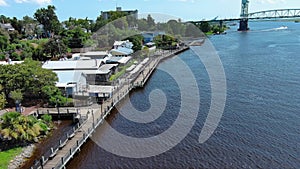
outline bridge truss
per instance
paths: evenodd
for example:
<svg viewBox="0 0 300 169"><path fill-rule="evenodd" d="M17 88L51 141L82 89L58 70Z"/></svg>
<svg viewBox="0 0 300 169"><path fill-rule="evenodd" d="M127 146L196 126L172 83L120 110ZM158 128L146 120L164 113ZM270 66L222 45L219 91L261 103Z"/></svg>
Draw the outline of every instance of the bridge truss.
<svg viewBox="0 0 300 169"><path fill-rule="evenodd" d="M293 18L300 17L300 9L279 9L275 10L270 10L257 12L251 13L248 14L247 18L250 19L268 19L285 18Z"/></svg>

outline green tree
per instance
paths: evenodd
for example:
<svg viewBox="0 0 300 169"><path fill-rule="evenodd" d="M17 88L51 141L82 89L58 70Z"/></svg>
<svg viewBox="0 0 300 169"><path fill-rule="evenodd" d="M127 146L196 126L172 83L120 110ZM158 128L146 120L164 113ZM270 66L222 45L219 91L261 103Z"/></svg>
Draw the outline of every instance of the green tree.
<svg viewBox="0 0 300 169"><path fill-rule="evenodd" d="M50 106L62 106L66 104L67 102L67 98L62 95L61 90L54 86L44 86L42 89L43 94L48 101L48 102Z"/></svg>
<svg viewBox="0 0 300 169"><path fill-rule="evenodd" d="M11 24L13 28L17 31L18 31L19 34L22 34L23 32L23 21L19 20L15 17L13 17L10 21Z"/></svg>
<svg viewBox="0 0 300 169"><path fill-rule="evenodd" d="M36 32L35 33L36 27L38 24L38 22L32 18L28 16L24 16L22 22L23 20L24 32L25 38L33 38Z"/></svg>
<svg viewBox="0 0 300 169"><path fill-rule="evenodd" d="M172 31L172 34L175 35L181 35L183 30L183 24L179 23L177 22L179 21L173 20L169 20L167 23L169 27Z"/></svg>
<svg viewBox="0 0 300 169"><path fill-rule="evenodd" d="M85 32L80 26L77 26L73 28L74 29L63 31L65 32L61 32L61 35L66 43L68 44L68 47L73 48L80 48L84 46L88 39L89 41L90 37L90 33Z"/></svg>
<svg viewBox="0 0 300 169"><path fill-rule="evenodd" d="M23 99L23 94L21 90L19 89L15 90L10 92L10 98L14 100L16 102L21 102Z"/></svg>
<svg viewBox="0 0 300 169"><path fill-rule="evenodd" d="M138 51L142 49L143 39L144 39L142 35L136 35L129 37L124 40L128 40L133 43L133 48L131 48L135 51L134 52Z"/></svg>
<svg viewBox="0 0 300 169"><path fill-rule="evenodd" d="M44 50L42 51L46 54L49 55L53 58L56 58L57 56L61 56L67 52L67 47L62 40L56 37L50 39L49 40L43 47Z"/></svg>
<svg viewBox="0 0 300 169"><path fill-rule="evenodd" d="M155 37L154 40L155 44L160 48L167 49L169 49L173 47L178 43L178 39L177 39L174 37L170 35L159 35Z"/></svg>
<svg viewBox="0 0 300 169"><path fill-rule="evenodd" d="M6 99L4 92L2 91L3 89L2 85L0 85L0 110L4 108L7 102Z"/></svg>
<svg viewBox="0 0 300 169"><path fill-rule="evenodd" d="M2 91L5 93L6 98L10 98L9 95L12 91L19 89L23 92L24 99L28 97L32 98L36 98L43 99L42 94L42 87L45 86L51 86L55 87L55 83L58 79L56 74L50 70L44 69L41 67L41 63L37 61L34 61L30 59L25 59L24 63L20 64L12 65L0 65L0 84L4 87Z"/></svg>
<svg viewBox="0 0 300 169"><path fill-rule="evenodd" d="M8 47L9 43L9 38L10 38L8 33L4 31L4 30L0 28L0 50L2 50L2 51L6 49Z"/></svg>
<svg viewBox="0 0 300 169"><path fill-rule="evenodd" d="M147 20L143 18L144 19L140 19L137 21L138 27L138 28L140 31L144 31L148 30L148 25Z"/></svg>
<svg viewBox="0 0 300 169"><path fill-rule="evenodd" d="M185 36L188 37L197 37L201 36L201 31L198 27L191 23L188 23L186 26Z"/></svg>
<svg viewBox="0 0 300 169"><path fill-rule="evenodd" d="M152 15L148 14L147 18L146 22L147 21L148 28L151 29L155 27L155 20L150 16Z"/></svg>
<svg viewBox="0 0 300 169"><path fill-rule="evenodd" d="M97 16L96 22L92 24L91 23L91 28L92 32L97 32L97 31L108 23L108 20L103 20L105 19L101 16L99 16L98 18Z"/></svg>
<svg viewBox="0 0 300 169"><path fill-rule="evenodd" d="M211 25L207 22L203 22L200 24L200 28L202 32L206 33L210 31L211 31Z"/></svg>
<svg viewBox="0 0 300 169"><path fill-rule="evenodd" d="M51 122L43 120L39 120L33 116L26 116L19 114L21 113L13 112L9 112L4 114L4 115L0 117L0 135L1 133L3 139L8 140L13 140L21 142L33 142L33 141L37 142L38 140L38 136L42 135L46 135L50 129L51 125L52 126Z"/></svg>
<svg viewBox="0 0 300 169"><path fill-rule="evenodd" d="M9 23L10 22L10 18L3 15L0 15L0 23Z"/></svg>
<svg viewBox="0 0 300 169"><path fill-rule="evenodd" d="M10 98L13 99L16 105L16 111L21 112L21 102L23 99L23 94L21 90L19 89L15 90L10 92Z"/></svg>
<svg viewBox="0 0 300 169"><path fill-rule="evenodd" d="M34 17L39 23L43 25L45 32L49 34L58 34L60 30L61 26L57 16L55 12L56 8L54 6L50 5L46 8L43 8L39 9L35 12Z"/></svg>

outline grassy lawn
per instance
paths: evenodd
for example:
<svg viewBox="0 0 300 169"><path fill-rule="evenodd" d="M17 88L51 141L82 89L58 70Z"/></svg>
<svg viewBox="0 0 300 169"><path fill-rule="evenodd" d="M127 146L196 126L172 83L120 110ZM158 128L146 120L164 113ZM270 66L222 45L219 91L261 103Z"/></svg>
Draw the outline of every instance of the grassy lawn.
<svg viewBox="0 0 300 169"><path fill-rule="evenodd" d="M18 155L22 152L22 148L13 148L15 149L11 149L6 151L1 151L0 154L0 169L7 169L9 162L12 160Z"/></svg>

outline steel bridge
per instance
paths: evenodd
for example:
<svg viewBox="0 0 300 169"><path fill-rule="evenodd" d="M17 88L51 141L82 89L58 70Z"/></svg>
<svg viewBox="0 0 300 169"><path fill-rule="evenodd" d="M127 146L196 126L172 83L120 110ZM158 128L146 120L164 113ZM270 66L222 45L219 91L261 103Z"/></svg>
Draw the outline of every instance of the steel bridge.
<svg viewBox="0 0 300 169"><path fill-rule="evenodd" d="M248 19L269 19L286 18L293 18L300 17L300 9L279 9L275 10L270 10L257 12L251 13L250 12L247 16Z"/></svg>
<svg viewBox="0 0 300 169"><path fill-rule="evenodd" d="M270 20L274 19L275 20L279 19L298 18L300 17L300 9L283 9L269 10L257 12L250 13L248 12L249 0L242 0L241 12L240 17L227 19L217 19L206 21L193 21L190 23L199 24L200 24L204 22L219 22L221 27L222 25L223 27L223 23L227 21L240 21L240 23L238 31L245 31L249 30L248 23L249 20Z"/></svg>

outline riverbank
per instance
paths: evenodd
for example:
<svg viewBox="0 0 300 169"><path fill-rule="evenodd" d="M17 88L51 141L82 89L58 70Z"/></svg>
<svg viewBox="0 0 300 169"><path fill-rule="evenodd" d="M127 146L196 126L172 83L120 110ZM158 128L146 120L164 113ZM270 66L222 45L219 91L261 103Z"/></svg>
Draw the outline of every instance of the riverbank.
<svg viewBox="0 0 300 169"><path fill-rule="evenodd" d="M6 167L9 169L17 169L22 167L22 166L26 161L28 159L31 157L35 149L35 145L33 144L30 145L21 149L23 150L19 153L18 151L19 156L18 154L14 159L10 161L8 166Z"/></svg>
<svg viewBox="0 0 300 169"><path fill-rule="evenodd" d="M131 91L136 88L143 87L147 80L160 62L165 59L171 57L189 49L190 47L186 46L179 49L170 51L158 51L155 56L150 57L145 63L141 63L141 68L137 71L133 73L126 77L119 78L120 83L114 87L113 94L112 96L99 106L92 106L85 111L81 110L81 116L85 116L86 120L78 126L78 127L74 132L72 138L66 140L66 143L62 139L63 145L59 145L51 150L53 157L45 156L42 157L40 165L45 169L49 168L61 168L65 167L67 163L71 160L78 151L80 151L80 147L84 144L98 126L101 125L106 118L111 112L114 107L122 100L129 95Z"/></svg>

